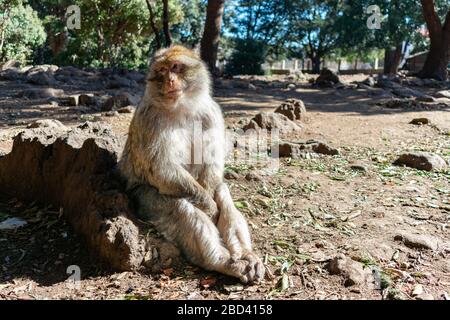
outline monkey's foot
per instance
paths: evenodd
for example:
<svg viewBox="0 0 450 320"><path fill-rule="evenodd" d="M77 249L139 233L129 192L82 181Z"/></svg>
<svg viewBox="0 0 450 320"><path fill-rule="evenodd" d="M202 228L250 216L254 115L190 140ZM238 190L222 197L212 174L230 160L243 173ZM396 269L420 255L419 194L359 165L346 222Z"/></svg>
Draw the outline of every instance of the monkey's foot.
<svg viewBox="0 0 450 320"><path fill-rule="evenodd" d="M242 256L240 260L232 260L230 264L230 268L233 276L237 277L244 283L258 283L262 280L264 276L265 270L264 266L261 260L252 252L248 252Z"/></svg>

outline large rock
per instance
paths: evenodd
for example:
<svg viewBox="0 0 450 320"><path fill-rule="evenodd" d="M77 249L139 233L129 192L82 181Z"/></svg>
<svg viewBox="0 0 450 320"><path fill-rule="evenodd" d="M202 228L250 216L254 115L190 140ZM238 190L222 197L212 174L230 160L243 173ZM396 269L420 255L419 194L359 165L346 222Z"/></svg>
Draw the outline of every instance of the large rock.
<svg viewBox="0 0 450 320"><path fill-rule="evenodd" d="M279 156L284 157L301 158L306 153L316 153L330 155L338 155L339 153L338 149L333 148L325 143L318 141L313 140L309 140L305 142L279 142Z"/></svg>
<svg viewBox="0 0 450 320"><path fill-rule="evenodd" d="M279 113L263 112L256 115L252 118L248 124L243 127L244 130L254 129L255 130L265 129L269 131L273 129L277 129L283 133L290 132L299 131L303 128L294 122L284 115Z"/></svg>
<svg viewBox="0 0 450 320"><path fill-rule="evenodd" d="M332 87L336 84L340 83L340 80L336 73L326 68L323 68L320 73L319 77L316 79L315 84L321 87Z"/></svg>
<svg viewBox="0 0 450 320"><path fill-rule="evenodd" d="M110 128L100 124L87 122L74 129L69 129L57 122L50 122L32 125L33 129L27 129L15 137L12 151L8 154L0 157L0 193L26 201L36 201L63 209L64 216L72 226L76 232L80 234L93 254L117 270L131 270L139 268L143 263L155 265L167 258L166 252L177 252L164 249L168 244L157 237L144 238L140 233L141 226L134 220L128 198L123 189L123 182L115 172L118 156L124 142L113 134Z"/></svg>
<svg viewBox="0 0 450 320"><path fill-rule="evenodd" d="M279 113L284 115L292 121L297 120L303 121L306 120L306 109L304 105L303 101L296 99L288 99L279 106L276 108L275 113Z"/></svg>
<svg viewBox="0 0 450 320"><path fill-rule="evenodd" d="M401 155L393 164L401 166L402 165L421 170L429 171L436 170L441 170L446 169L447 165L444 159L437 155L431 153L425 152L412 152L406 153Z"/></svg>

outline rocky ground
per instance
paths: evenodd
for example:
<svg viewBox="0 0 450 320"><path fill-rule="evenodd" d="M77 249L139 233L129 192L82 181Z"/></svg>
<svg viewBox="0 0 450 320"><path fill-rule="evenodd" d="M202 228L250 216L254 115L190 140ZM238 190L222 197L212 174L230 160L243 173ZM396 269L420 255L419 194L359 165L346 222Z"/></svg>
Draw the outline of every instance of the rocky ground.
<svg viewBox="0 0 450 320"><path fill-rule="evenodd" d="M228 128L290 127L281 136L284 141L279 168L275 174L268 174L261 164L231 161L227 165L227 177L236 205L249 220L255 248L266 264L268 276L261 285L241 285L233 279L201 270L187 263L168 267L157 273L147 271L115 273L88 255L85 245L63 218L60 209L3 197L0 202L0 223L15 216L28 223L20 228L0 231L0 299L266 299L448 299L450 292L450 238L447 226L450 220L450 115L450 84L401 76L391 79L380 79L359 75L335 77L325 73L320 77L304 75L220 79L215 82L215 97L222 107ZM124 137L145 82L144 74L120 70L82 70L70 67L40 66L33 68L9 68L0 72L0 154L8 153L12 146L12 137L38 119L57 119L71 128L87 121L102 122L110 125L115 133ZM78 289L68 286L67 267L71 265L80 266L82 280ZM287 99L294 99L276 112L272 112ZM312 138L322 144L303 143ZM302 107L298 100L303 101L306 112Z"/></svg>

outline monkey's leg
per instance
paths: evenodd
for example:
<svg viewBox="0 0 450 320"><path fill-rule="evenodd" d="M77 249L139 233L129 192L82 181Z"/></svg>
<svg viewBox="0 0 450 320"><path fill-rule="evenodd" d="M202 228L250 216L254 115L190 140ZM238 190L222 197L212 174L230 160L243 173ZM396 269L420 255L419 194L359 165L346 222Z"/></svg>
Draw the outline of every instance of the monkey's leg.
<svg viewBox="0 0 450 320"><path fill-rule="evenodd" d="M138 206L138 215L142 218L146 219L153 223L157 230L169 240L175 242L185 254L190 261L208 270L215 271L239 278L243 282L252 281L250 262L244 259L232 259L230 253L221 240L218 229L207 215L184 198L179 198L164 196L158 193L156 189L150 186L142 185L133 190L132 195L136 201Z"/></svg>
<svg viewBox="0 0 450 320"><path fill-rule="evenodd" d="M249 261L251 269L249 275L252 280L260 280L263 278L265 271L262 261L253 253L252 248L249 229L246 220L235 206L228 188L225 183L221 183L216 190L215 199L219 209L219 215L217 225L220 234L224 241L226 246L234 259L243 259Z"/></svg>

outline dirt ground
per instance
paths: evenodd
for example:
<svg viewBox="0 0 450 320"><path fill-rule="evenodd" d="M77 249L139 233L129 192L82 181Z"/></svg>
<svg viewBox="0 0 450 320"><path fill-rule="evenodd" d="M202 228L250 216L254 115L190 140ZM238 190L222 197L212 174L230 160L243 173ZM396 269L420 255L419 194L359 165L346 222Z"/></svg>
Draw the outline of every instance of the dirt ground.
<svg viewBox="0 0 450 320"><path fill-rule="evenodd" d="M426 109L418 110L386 108L376 104L387 99L366 89L346 88L318 89L304 81L292 89L266 87L258 89L217 87L215 97L223 109L227 125L233 128L242 127L257 111L271 111L287 98L303 99L309 117L300 133L289 136L290 140L319 139L339 149L340 156L315 155L296 160L282 159L276 175L268 175L258 166L241 163L229 163L226 169L238 172L238 179L228 181L236 204L248 219L256 252L264 259L269 275L260 285L242 285L233 279L202 270L189 264L166 269L161 274L151 274L146 271L115 273L96 262L61 216L59 208L48 208L3 197L0 202L0 221L9 216L24 218L29 224L14 231L0 231L0 299L417 299L448 299L450 292L450 236L448 226L450 219L450 171L428 172L390 165L401 152L416 150L434 152L450 162L450 99L441 98ZM91 119L108 122L118 134L126 134L132 114L118 114L110 116L76 107L53 106L44 99L28 100L14 96L23 86L15 82L0 81L0 153L7 153L12 145L12 137L34 119L55 118L72 127ZM348 287L342 274L332 275L326 266L338 253L361 264L367 272L367 281ZM441 243L436 250L412 248L395 237L404 232L420 234ZM79 288L69 288L67 269L70 265L80 266L82 280ZM408 123L414 118L429 118L431 125L416 126ZM439 89L421 87L415 89L434 96ZM67 94L85 92L78 88L68 86L63 88ZM365 79L362 74L342 78L347 82ZM257 176L256 180L249 180L244 177L250 172ZM357 170L350 168L355 163L361 168Z"/></svg>

